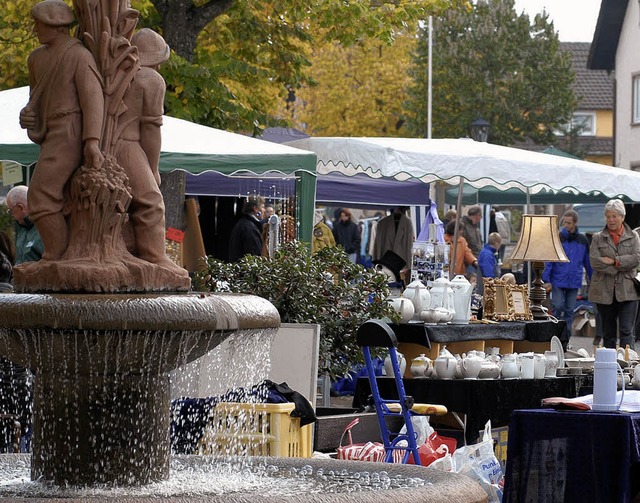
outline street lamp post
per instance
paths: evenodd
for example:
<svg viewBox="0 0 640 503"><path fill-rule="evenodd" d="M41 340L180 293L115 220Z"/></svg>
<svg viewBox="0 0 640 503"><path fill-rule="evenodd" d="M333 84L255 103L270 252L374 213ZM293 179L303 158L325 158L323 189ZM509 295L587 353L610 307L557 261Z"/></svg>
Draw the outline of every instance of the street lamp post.
<svg viewBox="0 0 640 503"><path fill-rule="evenodd" d="M480 142L487 142L489 135L491 127L490 123L481 117L480 116L470 124L470 134L473 140Z"/></svg>

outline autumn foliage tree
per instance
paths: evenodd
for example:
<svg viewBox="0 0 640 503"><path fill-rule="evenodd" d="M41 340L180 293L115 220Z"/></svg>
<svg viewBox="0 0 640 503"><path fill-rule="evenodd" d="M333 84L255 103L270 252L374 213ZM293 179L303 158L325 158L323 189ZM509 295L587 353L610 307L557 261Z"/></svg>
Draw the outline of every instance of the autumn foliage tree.
<svg viewBox="0 0 640 503"><path fill-rule="evenodd" d="M171 60L160 69L168 85L166 110L169 114L211 126L238 131L256 132L263 127L278 123L275 112L290 91L310 82L308 57L312 48L332 41L349 47L366 37L389 43L398 30L429 15L467 2L463 0L278 0L266 2L261 0L132 0L132 7L140 11L140 25L155 29L162 34L174 51ZM35 1L5 0L5 7L0 25L0 49L3 54L0 77L0 90L26 84L26 56L37 43L31 33L30 9Z"/></svg>
<svg viewBox="0 0 640 503"><path fill-rule="evenodd" d="M311 58L313 64L310 73L315 85L303 87L296 92L294 101L287 103L287 108L281 113L289 118L296 127L316 136L405 136L403 102L407 98L406 91L411 81L408 72L416 42L415 31L396 34L395 40L390 44L383 43L375 39L367 38L352 46L345 47L337 43L328 43L313 51Z"/></svg>
<svg viewBox="0 0 640 503"><path fill-rule="evenodd" d="M568 54L560 52L558 37L547 15L538 15L531 21L527 15L516 13L513 0L478 0L468 9L453 9L434 19L433 42L433 109L433 138L468 136L470 122L479 117L489 120L492 126L490 142L506 145L529 138L540 143L553 143L553 129L567 122L575 107L576 101L571 87L574 75ZM427 32L422 30L411 74L414 80L406 105L409 129L414 136L424 136L427 131Z"/></svg>

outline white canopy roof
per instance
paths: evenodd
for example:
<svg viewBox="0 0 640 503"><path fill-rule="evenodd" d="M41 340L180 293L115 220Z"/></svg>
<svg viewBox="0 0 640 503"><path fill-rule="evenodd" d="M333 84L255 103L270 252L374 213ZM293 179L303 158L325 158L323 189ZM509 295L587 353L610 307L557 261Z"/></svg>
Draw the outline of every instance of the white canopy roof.
<svg viewBox="0 0 640 503"><path fill-rule="evenodd" d="M315 154L295 148L196 124L185 120L164 116L162 130L162 150L159 169L166 171L181 169L195 174L207 171L217 171L228 175L242 172L261 173L269 172L284 173L303 171L315 174ZM39 146L32 143L24 130L19 126L19 111L28 103L29 87L21 87L0 92L0 109L3 117L0 123L0 160L12 160L28 166L37 160L39 153Z"/></svg>
<svg viewBox="0 0 640 503"><path fill-rule="evenodd" d="M467 139L350 138L327 138L312 137L287 143L292 146L314 152L318 155L317 172L321 174L337 171L350 175L364 173L375 178L384 177L402 180L414 178L427 182L440 180L457 185L462 177L466 183L478 188L492 186L502 190L517 188L533 195L544 190L588 194L603 194L608 197L626 196L632 201L640 201L640 173L629 170L563 157L495 145Z"/></svg>

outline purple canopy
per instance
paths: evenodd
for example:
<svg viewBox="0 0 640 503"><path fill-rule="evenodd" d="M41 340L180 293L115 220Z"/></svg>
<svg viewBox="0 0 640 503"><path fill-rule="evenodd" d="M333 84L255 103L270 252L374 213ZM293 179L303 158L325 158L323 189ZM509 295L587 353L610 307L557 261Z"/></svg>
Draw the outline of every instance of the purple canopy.
<svg viewBox="0 0 640 503"><path fill-rule="evenodd" d="M369 206L384 207L422 205L429 205L429 184L416 180L399 181L391 179L377 179L361 174L350 177L337 172L325 175L318 175L316 199L317 203L334 206L341 205L352 207L364 207ZM295 178L281 175L245 176L226 176L216 172L206 172L198 175L186 174L186 195L237 196L260 195L273 199L286 198L294 194Z"/></svg>

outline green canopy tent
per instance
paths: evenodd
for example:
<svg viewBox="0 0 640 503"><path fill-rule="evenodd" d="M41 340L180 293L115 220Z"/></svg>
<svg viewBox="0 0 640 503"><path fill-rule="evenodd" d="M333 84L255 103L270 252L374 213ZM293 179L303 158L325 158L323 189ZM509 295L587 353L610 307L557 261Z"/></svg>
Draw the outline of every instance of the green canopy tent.
<svg viewBox="0 0 640 503"><path fill-rule="evenodd" d="M196 175L210 171L221 173L229 176L278 174L295 177L296 197L299 203L299 237L302 241L311 242L316 189L316 157L314 153L204 126L164 115L162 130L162 149L160 161L160 172L180 170ZM0 108L3 112L3 120L0 126L0 161L13 161L28 167L34 164L39 154L39 147L30 141L25 130L21 129L18 122L19 112L28 102L28 87L0 91ZM30 175L28 168L24 177L27 183Z"/></svg>

